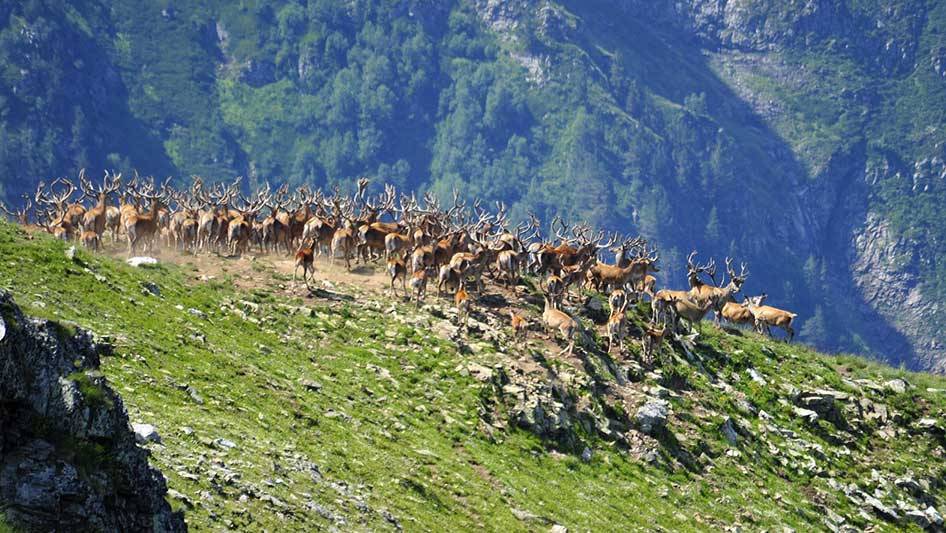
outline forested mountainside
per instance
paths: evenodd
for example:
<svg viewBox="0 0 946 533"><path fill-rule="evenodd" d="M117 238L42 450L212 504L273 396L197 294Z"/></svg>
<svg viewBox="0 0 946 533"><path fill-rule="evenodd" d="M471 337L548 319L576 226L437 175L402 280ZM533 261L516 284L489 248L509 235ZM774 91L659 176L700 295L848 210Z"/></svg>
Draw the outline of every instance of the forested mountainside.
<svg viewBox="0 0 946 533"><path fill-rule="evenodd" d="M650 237L662 246L662 285L682 285L681 260L692 248L749 262L748 292L764 290L800 313L801 338L825 350L854 350L911 367L944 370L946 351L936 337L946 323L946 287L944 198L946 85L946 3L919 0L703 1L666 3L637 0L543 0L231 2L92 1L3 3L0 13L0 187L11 203L45 177L74 174L81 167L216 179L347 185L358 175L443 195L456 186L466 195L505 201L517 216L533 210L547 221L555 214Z"/></svg>

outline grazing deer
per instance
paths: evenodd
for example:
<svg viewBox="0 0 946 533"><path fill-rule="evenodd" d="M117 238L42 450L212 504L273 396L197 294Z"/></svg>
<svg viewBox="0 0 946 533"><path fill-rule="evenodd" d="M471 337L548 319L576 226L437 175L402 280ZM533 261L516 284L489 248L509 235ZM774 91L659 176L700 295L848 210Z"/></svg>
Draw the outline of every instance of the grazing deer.
<svg viewBox="0 0 946 533"><path fill-rule="evenodd" d="M609 318L607 325L607 333L609 338L608 353L611 353L616 340L619 345L619 352L623 354L624 348L623 341L626 334L627 325L627 321L625 313L627 303L613 310Z"/></svg>
<svg viewBox="0 0 946 533"><path fill-rule="evenodd" d="M390 289L393 295L397 297L397 292L395 286L395 282L400 278L402 290L406 296L408 293L406 287L407 268L403 259L394 256L387 258L387 271L390 278Z"/></svg>
<svg viewBox="0 0 946 533"><path fill-rule="evenodd" d="M511 325L513 329L514 337L518 342L525 340L527 333L528 323L525 317L517 313L512 309L509 310Z"/></svg>
<svg viewBox="0 0 946 533"><path fill-rule="evenodd" d="M566 347L560 351L558 355L566 354L571 356L575 343L574 336L578 328L578 323L571 317L567 314L557 309L550 294L546 292L544 295L544 305L543 320L547 331L554 336L554 330L558 330L568 343Z"/></svg>
<svg viewBox="0 0 946 533"><path fill-rule="evenodd" d="M767 295L763 295L747 299L747 308L752 315L754 319L756 330L771 337L771 326L779 327L789 335L787 340L790 344L794 336L793 321L798 314L761 304Z"/></svg>
<svg viewBox="0 0 946 533"><path fill-rule="evenodd" d="M465 289L465 284L461 282L458 289L455 294L454 300L457 313L458 326L465 329L468 329L468 322L471 305L471 298L469 294Z"/></svg>
<svg viewBox="0 0 946 533"><path fill-rule="evenodd" d="M415 300L415 306L419 307L426 293L427 279L427 270L423 268L413 272L410 281L410 287Z"/></svg>
<svg viewBox="0 0 946 533"><path fill-rule="evenodd" d="M664 325L659 326L654 323L650 323L645 326L644 334L641 339L642 347L642 363L649 365L653 363L654 355L656 351L660 346L669 329Z"/></svg>
<svg viewBox="0 0 946 533"><path fill-rule="evenodd" d="M303 279L307 287L310 275L310 271L314 276L314 251L313 247L314 243L310 243L309 246L303 246L295 253L295 264L293 274L293 281L295 281L298 269L301 267L303 270Z"/></svg>

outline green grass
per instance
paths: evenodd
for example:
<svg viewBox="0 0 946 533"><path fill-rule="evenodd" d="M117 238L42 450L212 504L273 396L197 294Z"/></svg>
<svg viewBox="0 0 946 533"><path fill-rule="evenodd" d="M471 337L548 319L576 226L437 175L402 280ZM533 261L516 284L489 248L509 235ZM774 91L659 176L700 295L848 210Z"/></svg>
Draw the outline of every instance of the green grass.
<svg viewBox="0 0 946 533"><path fill-rule="evenodd" d="M0 283L29 314L78 324L116 343L115 355L104 359L101 370L127 407L132 421L155 424L165 445L152 447L152 463L168 477L169 487L189 497L192 507L172 499L193 529L245 528L307 530L328 526L333 521L304 505L311 500L345 521L341 529L392 529L382 512L389 511L406 530L543 530L558 522L573 530L652 530L655 524L672 531L701 531L739 522L748 529L772 529L785 524L800 530L820 529L823 504L846 516L857 528L868 525L842 495L827 488L825 472L845 483L869 480L871 469L938 476L930 456L943 446L929 435L902 434L886 442L871 433L855 434L850 456L835 454L840 431L831 425L806 426L791 415L782 382L804 389L823 387L854 391L844 376L878 381L902 375L916 386L901 397L877 393L870 397L910 416L942 416L946 395L925 389L946 387L942 378L906 373L852 357L829 358L800 346L769 342L749 333L725 334L705 323L695 362L664 347L662 376L648 376L632 390L663 384L671 390L672 417L667 432L657 441L645 439L660 455L652 465L591 432L576 430L594 453L591 462L523 430L487 428L480 415L491 393L462 369L470 362L489 364L508 360L488 343L478 352L458 352L455 345L430 333L437 319L399 303L362 297L342 302L286 298L276 277L252 293L243 293L228 281L199 282L193 269L168 265L142 270L79 250L77 263L65 259L64 244L39 235L28 241L20 230L3 222L0 226ZM616 387L611 372L596 362L597 402L617 416L637 409L600 390ZM815 470L780 462L798 447L798 439L824 447L826 454ZM727 415L749 428L755 438L730 447L718 429ZM738 412L738 399L747 399L774 418L769 422ZM85 397L94 397L97 390L85 374L73 375ZM145 295L140 288L148 280L161 287L161 297ZM76 450L77 457L90 465L101 459L91 450ZM770 385L761 387L748 377L749 367L763 375ZM795 439L765 429L768 424L796 432ZM575 397L590 397L591 388L570 390ZM302 385L303 378L322 384L316 391ZM214 439L233 440L236 448L221 447ZM521 521L512 510L540 517ZM199 393L202 404L190 397L187 386ZM718 388L721 380L732 386L728 393ZM932 489L941 503L943 488ZM258 311L240 301L258 303Z"/></svg>

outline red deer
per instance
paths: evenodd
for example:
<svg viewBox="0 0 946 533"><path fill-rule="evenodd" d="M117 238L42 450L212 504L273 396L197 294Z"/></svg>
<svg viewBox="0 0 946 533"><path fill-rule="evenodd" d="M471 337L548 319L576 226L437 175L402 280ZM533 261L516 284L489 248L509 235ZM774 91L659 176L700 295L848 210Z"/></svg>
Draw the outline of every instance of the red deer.
<svg viewBox="0 0 946 533"><path fill-rule="evenodd" d="M547 291L544 295L544 304L543 319L547 332L559 331L568 343L566 347L560 351L558 355L566 354L571 356L575 343L574 336L578 328L577 322L567 314L557 309Z"/></svg>
<svg viewBox="0 0 946 533"><path fill-rule="evenodd" d="M790 344L794 336L793 321L798 314L761 304L767 295L764 294L760 296L749 298L747 307L754 319L756 329L761 333L771 336L771 326L779 327L789 335L787 340Z"/></svg>

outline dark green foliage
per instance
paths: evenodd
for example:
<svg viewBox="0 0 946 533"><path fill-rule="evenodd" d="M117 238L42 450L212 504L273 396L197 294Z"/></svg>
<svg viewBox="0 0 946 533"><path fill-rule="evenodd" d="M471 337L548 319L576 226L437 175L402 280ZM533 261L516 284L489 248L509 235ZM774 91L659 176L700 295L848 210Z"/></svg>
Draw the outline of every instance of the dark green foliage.
<svg viewBox="0 0 946 533"><path fill-rule="evenodd" d="M0 195L13 200L46 177L75 173L80 166L219 180L244 175L249 183L268 181L329 186L366 175L409 189L430 190L446 198L455 187L468 197L506 201L514 219L533 211L548 221L554 214L656 239L664 251L661 285L682 285L681 259L693 247L749 261L752 273L745 290L770 293L770 300L810 318L819 304L831 338L802 334L824 347L878 351L872 340L859 340L865 319L836 312L821 292L827 272L848 273L843 236L823 236L854 217L841 209L853 198L869 199L867 208L891 220L894 232L920 246L913 265L933 297L946 296L946 246L942 180L913 185L914 161L943 158L946 84L933 66L945 48L946 6L918 0L829 2L817 16L797 15L797 3L753 1L745 17L764 44L785 47L771 58L787 72L806 73L799 82L759 68L731 77L726 57L711 57L677 26L629 14L616 2L596 0L549 3L546 23L529 13L517 17L521 25L500 35L489 29L470 2L413 0L404 2L310 0L175 3L138 0L59 2L31 0L0 7ZM782 111L773 118L761 116L733 86L747 88L760 102L771 101ZM806 202L827 203L823 213L803 218ZM917 42L900 54L886 43ZM802 269L811 256L820 270ZM856 171L867 166L870 184Z"/></svg>

